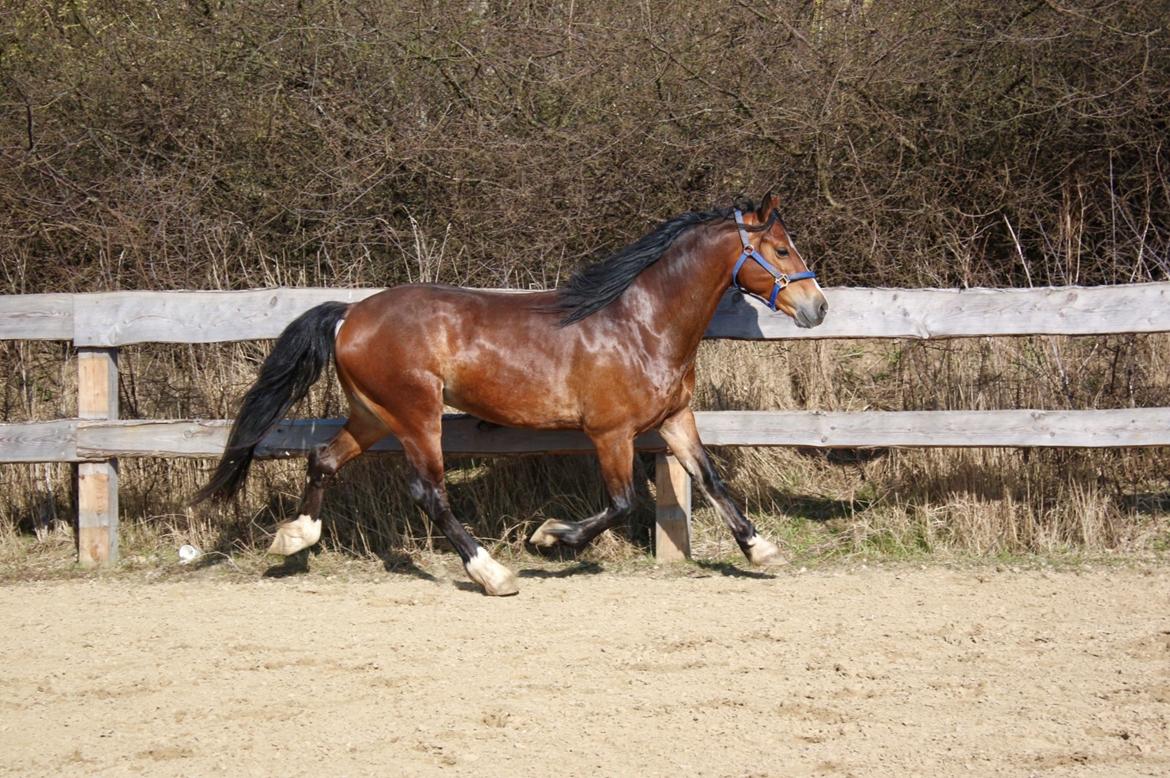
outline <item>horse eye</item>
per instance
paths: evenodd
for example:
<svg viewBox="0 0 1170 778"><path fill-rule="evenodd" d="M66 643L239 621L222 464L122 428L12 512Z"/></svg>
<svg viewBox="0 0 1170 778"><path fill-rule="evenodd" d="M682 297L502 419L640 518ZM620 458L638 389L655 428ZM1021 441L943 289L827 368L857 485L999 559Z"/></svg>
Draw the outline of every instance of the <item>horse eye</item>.
<svg viewBox="0 0 1170 778"><path fill-rule="evenodd" d="M780 247L775 250L779 256L789 256L789 250L784 247Z"/></svg>

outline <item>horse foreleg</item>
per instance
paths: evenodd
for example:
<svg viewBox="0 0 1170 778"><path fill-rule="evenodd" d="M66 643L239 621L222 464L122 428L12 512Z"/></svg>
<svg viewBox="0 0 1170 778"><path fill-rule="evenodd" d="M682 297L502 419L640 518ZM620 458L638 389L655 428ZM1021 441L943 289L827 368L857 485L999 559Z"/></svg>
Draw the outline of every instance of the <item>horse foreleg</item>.
<svg viewBox="0 0 1170 778"><path fill-rule="evenodd" d="M692 411L688 408L667 419L660 427L660 432L674 455L693 480L697 482L705 496L724 520L744 554L753 565L762 566L783 564L786 560L778 547L758 533L723 483L700 439Z"/></svg>
<svg viewBox="0 0 1170 778"><path fill-rule="evenodd" d="M321 536L322 524L319 518L324 489L328 482L343 465L359 455L382 434L379 434L371 440L371 435L361 435L362 430L353 428L352 421L329 443L314 451L309 458L306 483L297 519L280 524L269 550L271 554L286 556L292 555L317 543ZM355 432L369 442L363 445Z"/></svg>
<svg viewBox="0 0 1170 778"><path fill-rule="evenodd" d="M544 522L529 539L529 543L538 548L550 548L559 544L578 550L584 547L603 532L624 519L630 512L633 500L633 434L623 431L593 438L610 501L605 510L581 521L573 522L550 519Z"/></svg>

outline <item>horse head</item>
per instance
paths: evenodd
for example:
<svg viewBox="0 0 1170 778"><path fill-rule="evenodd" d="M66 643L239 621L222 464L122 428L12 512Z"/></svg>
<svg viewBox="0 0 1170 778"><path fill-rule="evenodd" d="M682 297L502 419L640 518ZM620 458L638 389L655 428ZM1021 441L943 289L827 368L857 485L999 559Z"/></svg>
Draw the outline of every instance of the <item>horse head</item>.
<svg viewBox="0 0 1170 778"><path fill-rule="evenodd" d="M779 212L779 198L769 192L755 211L735 212L741 244L730 273L730 283L742 291L764 301L771 308L789 315L799 327L812 328L823 322L828 309L828 304L812 272L795 245L792 233L788 231Z"/></svg>

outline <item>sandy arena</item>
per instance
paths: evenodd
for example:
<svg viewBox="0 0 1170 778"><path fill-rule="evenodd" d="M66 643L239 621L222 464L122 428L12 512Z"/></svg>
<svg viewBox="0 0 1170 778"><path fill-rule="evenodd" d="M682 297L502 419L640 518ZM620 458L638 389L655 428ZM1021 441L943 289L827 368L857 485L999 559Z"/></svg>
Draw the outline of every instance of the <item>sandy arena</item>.
<svg viewBox="0 0 1170 778"><path fill-rule="evenodd" d="M558 572L522 564L521 595L503 600L483 597L448 571L433 580L393 573L361 578L311 575L275 580L203 578L160 584L113 578L5 585L0 590L0 654L5 668L0 700L0 775L557 775L561 776L1024 775L1170 775L1170 570L1156 566L1049 572L994 568L842 567L756 578L729 568L660 573L611 571L586 564Z"/></svg>

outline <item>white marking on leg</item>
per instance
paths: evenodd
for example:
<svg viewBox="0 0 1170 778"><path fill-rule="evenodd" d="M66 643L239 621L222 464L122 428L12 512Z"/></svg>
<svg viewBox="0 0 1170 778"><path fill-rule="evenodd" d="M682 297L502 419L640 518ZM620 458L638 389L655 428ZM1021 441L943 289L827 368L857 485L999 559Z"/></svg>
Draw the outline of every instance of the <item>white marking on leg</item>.
<svg viewBox="0 0 1170 778"><path fill-rule="evenodd" d="M571 526L563 521L552 519L548 519L535 531L529 539L529 543L538 548L549 548L556 545L559 541L559 536L552 531L555 530L570 530Z"/></svg>
<svg viewBox="0 0 1170 778"><path fill-rule="evenodd" d="M470 578L484 588L485 593L492 596L506 596L518 593L518 588L516 575L506 567L495 561L483 547L479 547L474 557L465 564L465 568Z"/></svg>
<svg viewBox="0 0 1170 778"><path fill-rule="evenodd" d="M758 566L773 566L782 564L786 562L779 548L770 541L757 534L750 539L747 544L747 555L751 564Z"/></svg>
<svg viewBox="0 0 1170 778"><path fill-rule="evenodd" d="M320 519L314 520L311 516L302 514L296 520L284 523L278 526L276 535L267 553L286 556L296 553L315 544L319 541L322 530L322 523Z"/></svg>

